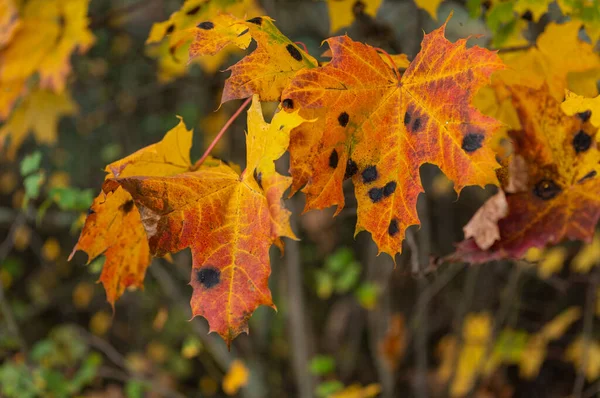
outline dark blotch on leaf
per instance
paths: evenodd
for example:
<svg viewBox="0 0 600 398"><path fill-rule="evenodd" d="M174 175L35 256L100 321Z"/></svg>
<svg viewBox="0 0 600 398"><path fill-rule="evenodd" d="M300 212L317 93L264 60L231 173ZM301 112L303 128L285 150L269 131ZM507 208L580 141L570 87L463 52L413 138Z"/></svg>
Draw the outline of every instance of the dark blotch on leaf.
<svg viewBox="0 0 600 398"><path fill-rule="evenodd" d="M262 182L262 173L257 171L257 169L254 169L253 176L253 177L261 189L263 189Z"/></svg>
<svg viewBox="0 0 600 398"><path fill-rule="evenodd" d="M462 149L469 153L475 152L477 149L481 148L484 140L484 135L477 133L469 133L464 136L462 143Z"/></svg>
<svg viewBox="0 0 600 398"><path fill-rule="evenodd" d="M585 133L582 129L574 136L572 143L576 153L584 152L588 150L590 147L592 143L592 138L589 134Z"/></svg>
<svg viewBox="0 0 600 398"><path fill-rule="evenodd" d="M172 24L168 26L166 30L166 34L169 34L173 32L175 28L175 26L176 25Z"/></svg>
<svg viewBox="0 0 600 398"><path fill-rule="evenodd" d="M345 172L344 179L350 178L354 176L358 171L358 165L352 159L348 159Z"/></svg>
<svg viewBox="0 0 600 398"><path fill-rule="evenodd" d="M197 25L198 28L205 30L210 30L214 28L214 23L209 21L205 21Z"/></svg>
<svg viewBox="0 0 600 398"><path fill-rule="evenodd" d="M294 108L294 105L293 100L288 98L283 100L282 103L283 108L286 109L290 110Z"/></svg>
<svg viewBox="0 0 600 398"><path fill-rule="evenodd" d="M130 212L133 208L134 206L134 202L133 200L129 200L119 207L121 208L120 209L126 214Z"/></svg>
<svg viewBox="0 0 600 398"><path fill-rule="evenodd" d="M251 19L250 19L245 22L247 22L255 24L260 26L262 23L262 18L260 17L256 17Z"/></svg>
<svg viewBox="0 0 600 398"><path fill-rule="evenodd" d="M344 112L343 112L338 116L338 120L339 124L343 127L346 127L349 121L349 117L348 113Z"/></svg>
<svg viewBox="0 0 600 398"><path fill-rule="evenodd" d="M524 20L531 22L533 19L533 15L531 11L527 10L524 14L522 14L521 18Z"/></svg>
<svg viewBox="0 0 600 398"><path fill-rule="evenodd" d="M291 44L287 44L286 48L291 57L298 61L300 61L302 60L302 56L300 52L296 47Z"/></svg>
<svg viewBox="0 0 600 398"><path fill-rule="evenodd" d="M376 166L369 166L364 169L362 173L362 177L363 183L369 183L374 181L377 179L378 175L377 171Z"/></svg>
<svg viewBox="0 0 600 398"><path fill-rule="evenodd" d="M393 236L399 232L399 228L397 218L396 220L395 218L391 220L388 228L388 232L390 236Z"/></svg>
<svg viewBox="0 0 600 398"><path fill-rule="evenodd" d="M333 149L333 150L330 155L329 160L329 165L330 167L335 169L337 167L339 159L336 149Z"/></svg>
<svg viewBox="0 0 600 398"><path fill-rule="evenodd" d="M197 271L196 276L198 282L208 289L213 287L220 283L220 271L213 267L205 267Z"/></svg>
<svg viewBox="0 0 600 398"><path fill-rule="evenodd" d="M411 114L407 111L406 110L404 117L404 125L407 126L410 124L411 120Z"/></svg>
<svg viewBox="0 0 600 398"><path fill-rule="evenodd" d="M591 114L591 110L588 110L583 112L577 113L577 115L580 119L582 122L586 122L590 119L592 112Z"/></svg>
<svg viewBox="0 0 600 398"><path fill-rule="evenodd" d="M585 181L594 177L598 174L597 173L595 170L592 170L592 171L588 173L583 177L579 180L578 179L578 183L580 183L585 182Z"/></svg>
<svg viewBox="0 0 600 398"><path fill-rule="evenodd" d="M373 203L376 203L383 199L384 195L383 191L385 190L382 188L371 188L368 193L369 197Z"/></svg>
<svg viewBox="0 0 600 398"><path fill-rule="evenodd" d="M89 216L96 213L91 207L90 207L87 212L88 217Z"/></svg>
<svg viewBox="0 0 600 398"><path fill-rule="evenodd" d="M186 12L186 15L191 16L197 14L201 7L200 5L197 6L191 9Z"/></svg>
<svg viewBox="0 0 600 398"><path fill-rule="evenodd" d="M412 131L414 133L418 132L420 130L421 126L421 118L416 118L413 124Z"/></svg>
<svg viewBox="0 0 600 398"><path fill-rule="evenodd" d="M562 189L552 180L545 179L538 182L535 186L533 191L536 196L544 200L549 200L553 198L559 194Z"/></svg>
<svg viewBox="0 0 600 398"><path fill-rule="evenodd" d="M386 198L387 197L394 193L397 186L396 182L394 181L390 181L384 186L383 190L383 194Z"/></svg>

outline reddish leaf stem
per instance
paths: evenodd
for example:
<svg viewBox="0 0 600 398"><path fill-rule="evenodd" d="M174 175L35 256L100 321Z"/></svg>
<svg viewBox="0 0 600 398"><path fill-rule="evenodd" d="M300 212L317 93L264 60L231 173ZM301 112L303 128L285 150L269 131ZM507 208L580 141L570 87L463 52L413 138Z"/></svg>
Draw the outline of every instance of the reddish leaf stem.
<svg viewBox="0 0 600 398"><path fill-rule="evenodd" d="M252 97L248 97L242 104L236 112L232 115L219 132L213 140L200 159L192 166L191 170L193 171L197 170L206 159L222 137L226 131L252 100Z"/></svg>
<svg viewBox="0 0 600 398"><path fill-rule="evenodd" d="M380 48L376 47L375 46L375 50L386 56L390 62L393 66L394 72L398 80L400 80L400 76L399 73L398 68L393 59L388 52Z"/></svg>
<svg viewBox="0 0 600 398"><path fill-rule="evenodd" d="M303 47L304 50L307 54L308 52L306 45L303 42L299 41L295 41L297 42L293 42L296 44Z"/></svg>

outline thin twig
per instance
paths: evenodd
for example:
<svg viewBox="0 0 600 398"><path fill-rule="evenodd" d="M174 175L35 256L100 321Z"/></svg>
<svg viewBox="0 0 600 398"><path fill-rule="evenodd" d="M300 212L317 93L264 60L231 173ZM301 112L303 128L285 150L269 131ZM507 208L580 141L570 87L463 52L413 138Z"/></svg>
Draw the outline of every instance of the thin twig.
<svg viewBox="0 0 600 398"><path fill-rule="evenodd" d="M252 100L252 97L248 97L242 104L238 109L229 119L215 137L200 159L193 165L192 170L197 170L206 159L222 137L226 131Z"/></svg>
<svg viewBox="0 0 600 398"><path fill-rule="evenodd" d="M593 326L596 298L596 293L598 285L598 275L597 270L592 277L590 282L587 287L582 338L582 355L581 362L573 389L572 396L581 398L585 382L586 371L589 359L589 346L592 339Z"/></svg>

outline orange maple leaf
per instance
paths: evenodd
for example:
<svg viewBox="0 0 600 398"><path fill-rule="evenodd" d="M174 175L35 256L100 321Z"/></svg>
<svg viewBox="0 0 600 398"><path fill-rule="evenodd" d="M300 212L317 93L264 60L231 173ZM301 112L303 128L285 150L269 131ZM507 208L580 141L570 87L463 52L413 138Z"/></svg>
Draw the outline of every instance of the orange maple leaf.
<svg viewBox="0 0 600 398"><path fill-rule="evenodd" d="M560 102L554 98L546 85L539 89L516 85L508 88L512 95L512 101L518 113L522 130L508 131L514 143L514 157L512 161L516 166L509 169L508 181L503 181L504 189L514 191L507 194L508 215L497 222L501 238L487 250L483 250L471 239L460 243L456 256L471 262L481 262L501 258L521 258L529 248L558 243L565 239L576 239L590 242L594 234L595 227L600 217L600 177L600 153L597 140L599 130L589 122L589 111L568 117L561 109Z"/></svg>
<svg viewBox="0 0 600 398"><path fill-rule="evenodd" d="M273 162L283 154L288 145L290 130L305 121L296 114L278 112L269 124L264 122L258 97L254 95L254 101L248 115L247 158L249 167L240 175L226 164L202 165L197 171L188 171L169 176L143 174L143 169L133 176L125 176L131 166L126 166L122 174L106 180L102 190L108 194L124 189L132 196L147 234L151 254L159 256L176 252L188 247L192 249L193 265L191 284L194 290L191 301L192 313L207 318L211 331L219 333L228 344L239 334L247 331L247 321L259 304L274 307L267 280L270 274L269 248L274 243L282 247L281 237L295 238L289 224L290 212L283 207L281 198L292 179L276 173Z"/></svg>
<svg viewBox="0 0 600 398"><path fill-rule="evenodd" d="M129 285L142 288L146 270L151 260L150 252L146 234L139 212L136 210L133 199L127 191L120 188L108 193L101 192L94 200L79 239L69 258L70 260L78 249L88 254L88 263L103 253L106 258L100 278L106 292L108 302L114 307L115 302ZM180 123L166 134L162 141L144 148L118 161L111 163L106 167L107 179L137 175L170 175L187 171L192 167L189 154L192 143L192 131L187 130L181 118Z"/></svg>
<svg viewBox="0 0 600 398"><path fill-rule="evenodd" d="M327 39L334 58L324 67L300 71L282 95L283 105L290 109L313 110L324 109L324 127L318 137L305 136L298 145L293 136L290 152L292 158L302 162L295 152L314 154L303 165L296 163L291 172L296 180L295 169L302 169L304 178L308 177L306 210L338 205L338 213L344 205L342 183L346 177L353 177L358 205L357 232L364 230L370 231L380 250L393 255L400 251L407 226L419 223L416 208L417 196L423 191L419 176L419 167L425 163L436 164L454 182L457 192L467 185L497 184L494 169L498 167L492 150L486 145L500 124L492 118L483 115L470 104L473 94L488 81L491 74L505 66L495 53L478 47L466 48L466 39L451 44L444 36L445 25L424 37L422 49L401 77L383 61L376 49L343 36Z"/></svg>

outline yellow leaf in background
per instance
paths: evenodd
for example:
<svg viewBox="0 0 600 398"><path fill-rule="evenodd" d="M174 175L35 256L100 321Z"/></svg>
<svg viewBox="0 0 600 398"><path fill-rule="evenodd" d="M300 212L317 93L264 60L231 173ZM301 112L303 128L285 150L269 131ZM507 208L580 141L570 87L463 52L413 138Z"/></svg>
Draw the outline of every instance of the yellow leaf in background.
<svg viewBox="0 0 600 398"><path fill-rule="evenodd" d="M585 273L589 272L592 267L596 265L600 264L600 232L596 232L592 242L583 246L582 248L572 261L571 264L571 268L575 271L581 273Z"/></svg>
<svg viewBox="0 0 600 398"><path fill-rule="evenodd" d="M344 27L349 26L355 21L355 15L366 14L374 18L383 1L384 0L364 0L359 2L355 0L327 0L329 12L330 28L330 33L333 33Z"/></svg>
<svg viewBox="0 0 600 398"><path fill-rule="evenodd" d="M543 258L544 250L540 248L536 247L530 247L532 248L528 249L524 257L525 260L532 263L535 263L539 261Z"/></svg>
<svg viewBox="0 0 600 398"><path fill-rule="evenodd" d="M569 116L580 113L590 112L589 120L593 126L600 127L600 95L594 98L586 98L566 90L565 93L566 99L561 105L561 109Z"/></svg>
<svg viewBox="0 0 600 398"><path fill-rule="evenodd" d="M64 188L69 186L70 182L70 176L67 172L63 171L56 171L51 174L48 180L48 188L52 189L53 188Z"/></svg>
<svg viewBox="0 0 600 398"><path fill-rule="evenodd" d="M55 261L59 256L61 251L60 244L56 238L50 237L45 242L42 247L42 255L45 260L50 261Z"/></svg>
<svg viewBox="0 0 600 398"><path fill-rule="evenodd" d="M101 336L105 335L108 331L112 323L112 316L108 313L104 311L99 311L94 314L90 320L89 324L89 328L92 333L96 335Z"/></svg>
<svg viewBox="0 0 600 398"><path fill-rule="evenodd" d="M565 332L568 327L574 322L580 318L581 314L581 309L577 307L570 307L557 316L543 327L540 333L546 340L554 340L560 338Z"/></svg>
<svg viewBox="0 0 600 398"><path fill-rule="evenodd" d="M437 21L437 11L440 4L443 0L415 0L415 4L420 8L424 9L431 17L433 19Z"/></svg>
<svg viewBox="0 0 600 398"><path fill-rule="evenodd" d="M73 290L72 299L74 306L78 309L86 309L89 305L93 297L94 293L94 285L90 283L86 282L79 282Z"/></svg>
<svg viewBox="0 0 600 398"><path fill-rule="evenodd" d="M592 71L600 68L600 55L595 53L592 45L579 39L580 23L571 21L563 24L558 24L551 22L547 25L544 32L537 37L536 46L525 51L505 54L502 58L511 69L499 72L496 76L509 85L521 84L534 88L538 88L547 82L552 96L559 100L563 100L564 92L567 87L567 78L570 73ZM595 87L595 78L592 74L586 81L578 83Z"/></svg>
<svg viewBox="0 0 600 398"><path fill-rule="evenodd" d="M330 398L372 398L378 396L381 392L381 386L377 383L373 383L364 387L359 384L353 384L331 395Z"/></svg>
<svg viewBox="0 0 600 398"><path fill-rule="evenodd" d="M546 251L541 261L538 266L538 274L540 277L545 279L558 272L562 269L567 254L567 250L563 247L555 247Z"/></svg>
<svg viewBox="0 0 600 398"><path fill-rule="evenodd" d="M238 392L240 388L246 386L248 382L249 376L249 371L241 360L236 359L232 362L230 367L227 373L224 377L222 385L223 391L228 395L234 395Z"/></svg>
<svg viewBox="0 0 600 398"><path fill-rule="evenodd" d="M547 342L541 335L532 335L526 346L519 362L519 373L522 378L527 379L533 379L538 373L546 355Z"/></svg>
<svg viewBox="0 0 600 398"><path fill-rule="evenodd" d="M71 70L70 56L77 48L80 53L85 52L94 42L94 36L88 28L89 21L87 15L89 0L31 0L25 2L20 13L21 17L21 22L18 28L5 48L0 51L0 85L23 82L35 73L39 71L41 87L55 91L60 94L64 91L67 77Z"/></svg>
<svg viewBox="0 0 600 398"><path fill-rule="evenodd" d="M5 44L9 42L18 27L20 23L18 16L18 12L16 4L11 0L0 0L0 48L2 48Z"/></svg>
<svg viewBox="0 0 600 398"><path fill-rule="evenodd" d="M154 362L160 364L164 363L168 359L169 351L168 347L164 344L160 342L156 341L151 341L146 348L147 356Z"/></svg>
<svg viewBox="0 0 600 398"><path fill-rule="evenodd" d="M44 90L37 90L28 95L15 110L9 119L0 129L0 154L6 151L6 155L10 161L14 158L18 149L31 131L39 144L47 144L54 143L57 138L57 131L59 119L66 115L74 115L77 111L77 106L73 101L68 93L57 94Z"/></svg>
<svg viewBox="0 0 600 398"><path fill-rule="evenodd" d="M586 341L583 337L579 336L568 348L566 354L567 359L571 361L577 369L581 369L585 365L584 370L586 377L589 382L596 380L600 377L600 344L596 341Z"/></svg>
<svg viewBox="0 0 600 398"><path fill-rule="evenodd" d="M168 311L166 307L161 307L157 313L154 319L153 324L153 329L156 331L161 331L163 328L165 324L168 319Z"/></svg>

